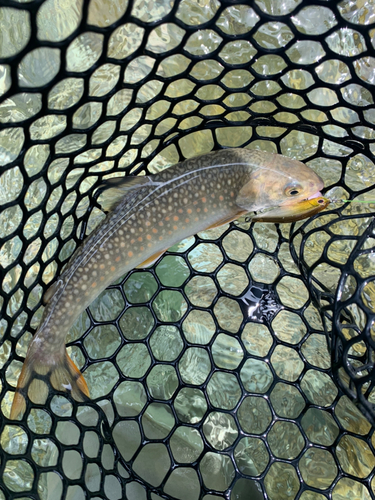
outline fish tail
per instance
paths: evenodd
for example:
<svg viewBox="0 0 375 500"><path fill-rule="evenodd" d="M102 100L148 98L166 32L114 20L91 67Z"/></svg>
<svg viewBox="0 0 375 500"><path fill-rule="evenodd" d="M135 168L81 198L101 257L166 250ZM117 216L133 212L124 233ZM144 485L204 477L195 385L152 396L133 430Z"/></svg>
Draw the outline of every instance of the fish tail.
<svg viewBox="0 0 375 500"><path fill-rule="evenodd" d="M64 347L63 352L55 355L50 356L47 363L38 352L32 352L32 349L28 352L19 378L10 414L11 419L19 419L26 410L26 401L27 399L36 404L45 404L51 387L56 390L64 392L69 391L75 400L80 402L90 399L89 390L86 382L82 374L70 357Z"/></svg>

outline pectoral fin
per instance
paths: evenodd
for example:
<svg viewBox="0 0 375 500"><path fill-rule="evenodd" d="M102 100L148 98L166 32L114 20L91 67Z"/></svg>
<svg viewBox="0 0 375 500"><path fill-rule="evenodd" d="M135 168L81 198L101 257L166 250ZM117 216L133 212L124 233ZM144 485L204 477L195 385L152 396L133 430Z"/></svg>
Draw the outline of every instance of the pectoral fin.
<svg viewBox="0 0 375 500"><path fill-rule="evenodd" d="M207 227L206 230L213 229L219 227L223 225L231 222L237 219L243 215L247 213L247 211L244 211L242 210L235 213L230 216L224 218Z"/></svg>
<svg viewBox="0 0 375 500"><path fill-rule="evenodd" d="M143 262L137 266L135 267L138 269L146 268L151 266L152 265L158 260L160 256L164 254L166 250L163 250L163 251L155 253L155 254L151 256Z"/></svg>

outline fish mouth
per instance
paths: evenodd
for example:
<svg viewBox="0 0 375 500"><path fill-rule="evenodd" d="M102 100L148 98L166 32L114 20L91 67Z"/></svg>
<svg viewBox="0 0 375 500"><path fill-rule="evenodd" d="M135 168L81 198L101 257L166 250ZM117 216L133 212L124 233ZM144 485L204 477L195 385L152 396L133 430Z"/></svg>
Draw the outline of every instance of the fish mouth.
<svg viewBox="0 0 375 500"><path fill-rule="evenodd" d="M307 200L309 200L319 197L323 197L322 193L319 190L318 192L307 198Z"/></svg>
<svg viewBox="0 0 375 500"><path fill-rule="evenodd" d="M281 204L278 206L260 213L255 214L251 219L252 221L257 222L284 223L292 223L312 216L324 210L329 204L330 200L324 197L320 191L304 200L297 201Z"/></svg>

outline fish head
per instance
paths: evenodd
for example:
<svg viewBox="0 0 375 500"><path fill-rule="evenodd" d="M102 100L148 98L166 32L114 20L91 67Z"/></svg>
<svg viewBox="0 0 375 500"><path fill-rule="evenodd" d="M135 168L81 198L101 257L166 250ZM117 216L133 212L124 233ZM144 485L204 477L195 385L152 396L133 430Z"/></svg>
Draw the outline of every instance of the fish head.
<svg viewBox="0 0 375 500"><path fill-rule="evenodd" d="M236 203L242 208L248 211L258 211L262 210L275 209L275 214L281 210L293 212L296 216L300 210L301 214L305 211L311 211L311 204L300 203L315 198L322 197L320 190L325 186L322 179L310 168L301 162L284 156L267 153L262 155L262 162L259 164L250 165L248 171L245 181L236 198ZM322 209L326 207L326 202L320 204Z"/></svg>

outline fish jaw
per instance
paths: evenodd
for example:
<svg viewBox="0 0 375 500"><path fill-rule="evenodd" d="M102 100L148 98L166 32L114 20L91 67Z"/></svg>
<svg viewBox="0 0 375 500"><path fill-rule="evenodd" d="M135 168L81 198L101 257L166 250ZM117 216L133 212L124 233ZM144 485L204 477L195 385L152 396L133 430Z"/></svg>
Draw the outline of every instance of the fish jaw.
<svg viewBox="0 0 375 500"><path fill-rule="evenodd" d="M318 192L307 200L291 203L283 204L267 212L255 215L252 219L252 221L257 222L284 223L292 223L315 215L325 209L331 201L323 196Z"/></svg>

